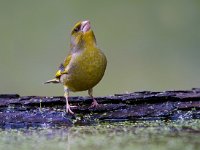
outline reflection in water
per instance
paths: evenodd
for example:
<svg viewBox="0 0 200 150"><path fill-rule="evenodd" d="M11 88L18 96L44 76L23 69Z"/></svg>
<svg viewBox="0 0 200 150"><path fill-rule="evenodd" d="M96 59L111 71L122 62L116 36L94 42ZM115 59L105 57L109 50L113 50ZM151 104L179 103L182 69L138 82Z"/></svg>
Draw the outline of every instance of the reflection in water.
<svg viewBox="0 0 200 150"><path fill-rule="evenodd" d="M42 128L15 130L4 130L0 131L0 149L3 150L7 149L12 150L18 149L23 150L32 149L49 150L69 150L71 149L76 150L80 150L80 148L88 150L92 150L96 149L101 150L109 149L110 150L133 149L133 147L138 150L143 149L154 150L159 148L164 150L175 149L199 149L200 147L199 143L200 131L200 120L190 120L168 121L145 121L117 123L109 123L101 124L94 126L75 126L70 128L66 128L66 126L59 128Z"/></svg>
<svg viewBox="0 0 200 150"><path fill-rule="evenodd" d="M70 150L70 132L68 132L67 137L67 150Z"/></svg>

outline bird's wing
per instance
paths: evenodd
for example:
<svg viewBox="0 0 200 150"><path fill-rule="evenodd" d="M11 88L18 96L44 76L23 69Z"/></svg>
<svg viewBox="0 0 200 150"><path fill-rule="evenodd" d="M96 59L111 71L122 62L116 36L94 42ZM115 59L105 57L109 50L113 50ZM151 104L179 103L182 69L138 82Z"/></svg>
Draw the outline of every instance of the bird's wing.
<svg viewBox="0 0 200 150"><path fill-rule="evenodd" d="M57 70L55 77L57 78L61 78L59 77L63 74L67 74L67 72L66 68L71 60L72 56L70 53L65 59L64 63L60 64L58 71Z"/></svg>

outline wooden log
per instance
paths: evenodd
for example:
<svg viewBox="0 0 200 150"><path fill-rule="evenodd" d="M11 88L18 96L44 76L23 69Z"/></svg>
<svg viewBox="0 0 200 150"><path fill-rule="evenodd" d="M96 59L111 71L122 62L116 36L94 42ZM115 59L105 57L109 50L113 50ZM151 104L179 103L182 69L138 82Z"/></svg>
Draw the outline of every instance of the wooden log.
<svg viewBox="0 0 200 150"><path fill-rule="evenodd" d="M64 112L65 108L65 98L61 96L52 97L30 96L20 96L17 94L0 94L0 128L16 128L50 126L71 126L74 124L82 124L80 125L88 124L86 125L95 123L99 121L120 121L153 120L162 119L166 120L189 119L200 119L200 88L194 88L191 90L167 91L161 92L157 92L145 91L129 93L120 94L116 94L112 96L96 97L96 99L100 105L96 108L89 108L92 101L92 99L88 97L70 97L70 104L78 106L72 109L75 113L75 115L67 114Z"/></svg>

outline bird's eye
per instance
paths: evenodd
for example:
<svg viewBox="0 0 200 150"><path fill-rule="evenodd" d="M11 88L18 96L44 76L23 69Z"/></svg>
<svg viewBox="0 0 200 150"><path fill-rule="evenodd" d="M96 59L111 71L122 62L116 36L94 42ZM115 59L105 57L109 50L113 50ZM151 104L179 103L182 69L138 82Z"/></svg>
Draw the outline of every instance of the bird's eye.
<svg viewBox="0 0 200 150"><path fill-rule="evenodd" d="M76 32L78 32L80 30L81 26L82 25L79 25L75 27L74 30Z"/></svg>
<svg viewBox="0 0 200 150"><path fill-rule="evenodd" d="M78 32L79 30L79 28L77 27L73 29L75 30L73 31Z"/></svg>

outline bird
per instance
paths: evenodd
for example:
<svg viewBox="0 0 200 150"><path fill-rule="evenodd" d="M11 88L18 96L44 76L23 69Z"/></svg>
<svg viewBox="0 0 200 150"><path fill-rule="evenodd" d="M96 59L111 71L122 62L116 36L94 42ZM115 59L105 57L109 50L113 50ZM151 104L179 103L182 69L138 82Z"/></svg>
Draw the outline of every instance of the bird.
<svg viewBox="0 0 200 150"><path fill-rule="evenodd" d="M63 85L64 89L64 96L66 100L66 113L74 114L70 107L74 107L69 104L69 92L89 91L88 92L88 94L92 99L93 100L91 105L90 108L98 107L98 103L93 96L93 89L100 81L103 77L106 69L107 63L107 59L104 53L97 46L97 44L96 39L89 20L83 20L85 21L80 21L76 23L72 29L70 39L70 50L68 54L63 63L61 63L56 73L54 78L45 82L45 84L50 83L60 83Z"/></svg>

